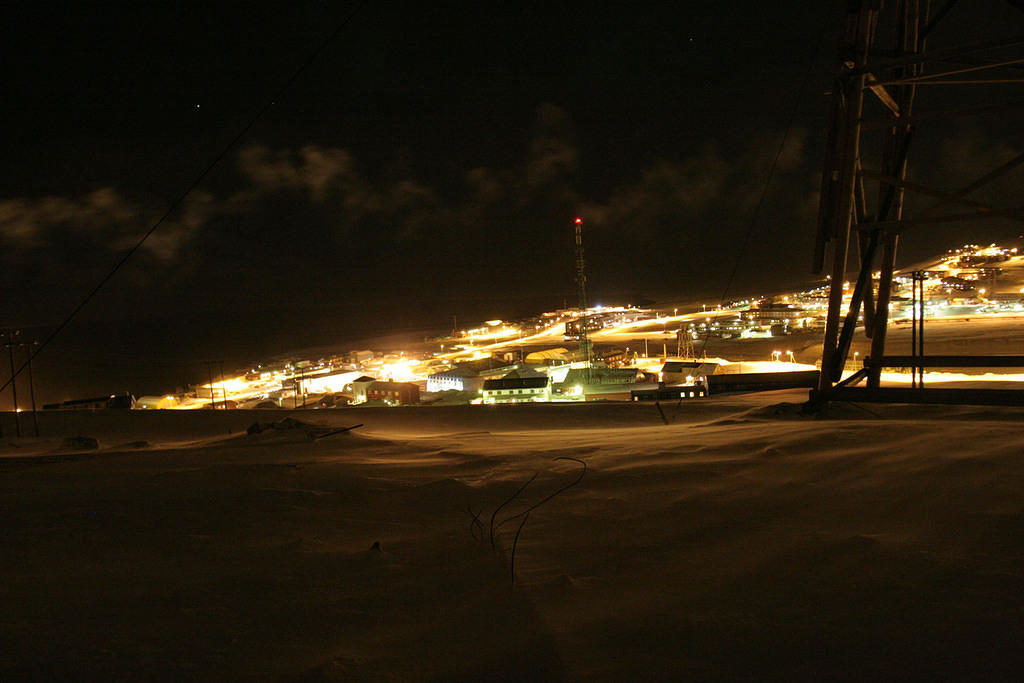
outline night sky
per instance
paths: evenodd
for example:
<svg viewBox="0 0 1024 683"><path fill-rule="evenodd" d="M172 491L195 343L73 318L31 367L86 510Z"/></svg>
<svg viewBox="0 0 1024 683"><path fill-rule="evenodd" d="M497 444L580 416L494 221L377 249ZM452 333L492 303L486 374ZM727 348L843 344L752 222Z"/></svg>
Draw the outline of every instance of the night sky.
<svg viewBox="0 0 1024 683"><path fill-rule="evenodd" d="M341 349L383 330L401 332L463 320L531 314L573 300L571 218L584 216L592 302L719 300L735 268L729 296L780 289L809 280L825 111L842 3L776 2L534 3L292 3L273 6L160 4L4 5L4 146L0 173L0 324L41 339L61 321L339 26L339 33L38 360L42 393L51 400L82 392L159 391L206 378L200 361L216 357L235 365L292 349L335 344ZM963 182L929 176L933 157L942 154L969 177L1021 148L1020 131L970 119L923 136L910 172L952 189ZM978 2L956 7L934 39L1022 33L1022 13L1007 2ZM1016 235L1017 225L935 227L924 239L904 241L906 258L935 253L966 239L989 241ZM762 208L753 214L776 154L778 164Z"/></svg>

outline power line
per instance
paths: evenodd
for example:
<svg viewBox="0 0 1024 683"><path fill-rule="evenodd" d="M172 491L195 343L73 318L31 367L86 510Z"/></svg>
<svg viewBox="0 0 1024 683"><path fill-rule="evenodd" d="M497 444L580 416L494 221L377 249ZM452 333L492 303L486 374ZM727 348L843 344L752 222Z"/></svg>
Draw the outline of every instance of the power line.
<svg viewBox="0 0 1024 683"><path fill-rule="evenodd" d="M807 68L802 79L785 127L784 133L770 167L758 200L755 206L740 246L736 253L733 266L719 302L718 309L721 310L732 286L768 193L769 188L790 135L812 71L816 63L821 44L821 37L824 33L831 14L830 9L826 4L826 9L823 19L822 28L818 33L818 39L811 54ZM701 347L701 354L703 354L710 336L710 324L705 320L705 332Z"/></svg>
<svg viewBox="0 0 1024 683"><path fill-rule="evenodd" d="M20 365L7 382L0 386L0 392L6 389L27 366L54 340L120 269L142 246L148 239L198 186L282 96L349 24L366 3L366 0L361 0L356 6L340 23L310 54L307 58L275 92L265 102L257 112L240 131L213 159L199 175L171 203L167 209L147 231L115 264L111 269L65 318L39 345L26 361Z"/></svg>

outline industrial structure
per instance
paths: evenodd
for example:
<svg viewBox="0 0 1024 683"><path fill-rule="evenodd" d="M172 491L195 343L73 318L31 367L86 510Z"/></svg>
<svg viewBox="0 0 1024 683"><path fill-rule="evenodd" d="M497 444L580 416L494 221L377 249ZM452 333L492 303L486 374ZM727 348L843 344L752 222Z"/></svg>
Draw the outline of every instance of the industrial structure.
<svg viewBox="0 0 1024 683"><path fill-rule="evenodd" d="M579 343L580 358L585 362L585 382L589 383L590 369L592 362L592 346L588 334L588 318L587 314L588 306L586 288L585 264L582 237L583 219L577 216L574 221L576 280L578 292L578 305L580 312L578 337Z"/></svg>
<svg viewBox="0 0 1024 683"><path fill-rule="evenodd" d="M814 259L815 273L825 271L826 251L831 250L830 288L819 384L811 394L812 401L842 400L950 403L959 402L1024 404L1024 391L1000 389L943 389L923 387L923 369L938 367L1024 367L1024 356L924 356L923 324L916 322L911 356L886 355L886 336L898 242L903 233L942 223L1003 218L1024 219L1022 207L999 208L970 196L1024 163L1024 154L1018 154L1001 165L949 192L907 180L908 155L918 127L939 126L956 117L1000 115L1024 105L1019 93L1024 80L1024 2L1006 0L1022 12L1019 35L938 47L927 44L930 36L956 4L956 0L944 0L930 17L928 0L850 0L846 4L830 108ZM915 106L915 95L920 88L954 88L960 98L972 88L984 87L983 98L955 109L924 111ZM861 369L843 381L842 377L853 336L861 318L872 348ZM910 388L880 387L881 371L888 367L914 368L915 382ZM859 268L848 307L844 310L844 289L851 241L857 246ZM906 216L904 198L907 192L932 202L924 209ZM998 95L1013 89L1016 99L1000 101Z"/></svg>

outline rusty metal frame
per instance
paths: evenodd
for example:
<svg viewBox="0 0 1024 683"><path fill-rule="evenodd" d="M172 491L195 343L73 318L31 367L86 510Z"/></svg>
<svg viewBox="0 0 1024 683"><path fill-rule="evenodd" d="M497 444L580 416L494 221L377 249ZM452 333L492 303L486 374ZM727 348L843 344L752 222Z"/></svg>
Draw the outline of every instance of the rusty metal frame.
<svg viewBox="0 0 1024 683"><path fill-rule="evenodd" d="M914 111L916 89L922 85L943 86L1024 82L1018 75L1024 60L1024 36L975 42L933 50L926 49L926 38L957 1L949 0L930 18L928 0L892 0L886 9L886 0L847 0L830 108L813 265L815 273L825 272L826 252L831 251L829 302L818 387L812 393L812 400L876 400L951 401L952 392L962 391L963 402L985 403L986 390L943 390L940 398L916 380L910 390L896 392L880 388L880 370L893 364L884 352L898 243L901 232L921 224L1005 217L1024 221L1024 207L996 207L971 199L968 195L1024 163L1024 153L952 193L906 180L907 161L916 126L920 121L1011 110L1024 100L920 114ZM871 347L863 372L840 382L861 312ZM882 152L873 169L862 168L861 135L865 129L882 129ZM851 239L856 240L860 265L847 313L841 314ZM904 216L905 191L932 197L938 201L914 216ZM1001 389L998 396L987 394L995 402L1024 404L1024 389L1013 395ZM881 24L896 40L888 53L875 45ZM945 356L940 359L950 367L972 365L971 357ZM881 104L880 114L865 122L866 100ZM915 367L923 371L932 361L915 351ZM1001 357L1008 365L1024 364L1024 357ZM970 212L939 212L952 204ZM873 272L880 272L876 290L873 284ZM966 65L959 60L970 53L972 61ZM1007 69L1016 70L1012 77L1001 77ZM997 56L985 55L996 49L1004 51ZM868 194L867 180L876 192ZM855 386L866 379L866 387Z"/></svg>

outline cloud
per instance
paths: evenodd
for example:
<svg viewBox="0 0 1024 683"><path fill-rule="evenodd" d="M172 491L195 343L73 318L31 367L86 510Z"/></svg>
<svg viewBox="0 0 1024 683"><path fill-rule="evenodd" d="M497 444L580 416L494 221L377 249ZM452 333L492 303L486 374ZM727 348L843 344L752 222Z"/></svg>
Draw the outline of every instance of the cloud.
<svg viewBox="0 0 1024 683"><path fill-rule="evenodd" d="M937 163L930 165L929 170L951 191L972 183L991 172L1021 152L1021 148L1005 139L994 139L979 129L968 127L955 136L944 140L940 148L940 157ZM1021 182L1022 168L1018 167L987 185L981 190L969 195L974 199L985 198L1006 204L1015 199Z"/></svg>
<svg viewBox="0 0 1024 683"><path fill-rule="evenodd" d="M722 156L716 144L707 143L693 156L681 161L658 160L641 172L640 177L633 183L616 187L603 207L591 205L587 210L593 214L596 224L617 232L623 232L647 240L658 240L675 232L677 240L709 207L722 200L731 166Z"/></svg>
<svg viewBox="0 0 1024 683"><path fill-rule="evenodd" d="M197 191L188 196L175 216L164 222L144 243L142 249L164 264L172 263L177 259L190 239L197 236L213 215L220 210L220 203L209 193ZM128 235L123 243L126 249L134 246L138 238Z"/></svg>
<svg viewBox="0 0 1024 683"><path fill-rule="evenodd" d="M572 142L572 125L568 112L556 105L545 103L538 107L535 123L535 134L529 145L528 155L525 170L525 179L529 187L534 188L558 186L569 181L577 169L578 161L578 153Z"/></svg>
<svg viewBox="0 0 1024 683"><path fill-rule="evenodd" d="M505 199L507 179L501 177L500 173L492 169L484 168L475 168L465 174L465 184L469 192L467 199L472 202L483 203L495 203Z"/></svg>
<svg viewBox="0 0 1024 683"><path fill-rule="evenodd" d="M11 199L0 201L0 237L11 247L18 249L45 246L60 237L60 233L73 232L89 240L102 243L111 236L128 229L139 215L138 207L124 198L114 188L104 187L79 197L66 197L50 196L37 199Z"/></svg>
<svg viewBox="0 0 1024 683"><path fill-rule="evenodd" d="M521 292L571 287L571 273L560 257L571 249L571 217L582 213L588 226L587 259L596 268L594 281L619 282L622 287L642 287L646 277L673 286L691 276L696 254L723 253L744 229L780 140L779 134L761 135L742 150L728 153L710 139L687 155L657 159L603 196L582 197L576 190L580 161L568 112L548 103L536 111L533 134L518 165L502 168L479 167L465 172L461 189L417 179L408 168L379 178L361 170L349 149L319 145L277 149L256 143L237 152L235 169L244 188L226 195L195 191L149 238L132 263L126 284L141 291L159 290L172 299L184 291L207 292L220 281L244 284L220 295L244 302L287 297L274 283L286 272L292 285L358 293L372 280L374 289L406 287L418 277L454 292L481 286ZM137 241L163 210L145 197L128 197L110 186L81 196L0 200L0 239L10 247L0 260L82 290ZM772 192L776 209L797 225L814 219L806 204L807 186L806 135L798 130L783 148Z"/></svg>
<svg viewBox="0 0 1024 683"><path fill-rule="evenodd" d="M807 130L799 127L794 127L786 133L779 131L773 131L758 137L752 141L749 154L750 160L749 165L754 172L766 174L770 169L774 161L776 173L789 173L801 170L806 162L806 152Z"/></svg>
<svg viewBox="0 0 1024 683"><path fill-rule="evenodd" d="M0 200L0 238L9 246L31 246L37 243L40 222L46 214L52 213L53 207L48 199L38 202L21 199Z"/></svg>
<svg viewBox="0 0 1024 683"><path fill-rule="evenodd" d="M67 197L50 196L37 199L12 199L0 201L0 237L9 249L19 252L32 251L38 259L41 250L65 247L72 243L92 250L122 252L134 246L159 216L156 209L126 198L114 188L103 187L83 195ZM197 233L216 209L217 202L209 193L197 192L189 196L173 217L168 219L144 244L143 251L164 262L173 261L189 238Z"/></svg>
<svg viewBox="0 0 1024 683"><path fill-rule="evenodd" d="M331 191L362 184L362 180L357 173L354 158L346 149L327 148L309 144L297 150L284 150L274 151L262 145L250 145L239 151L238 166L243 175L250 180L260 189L269 191L298 190L307 192L313 201L323 202Z"/></svg>

